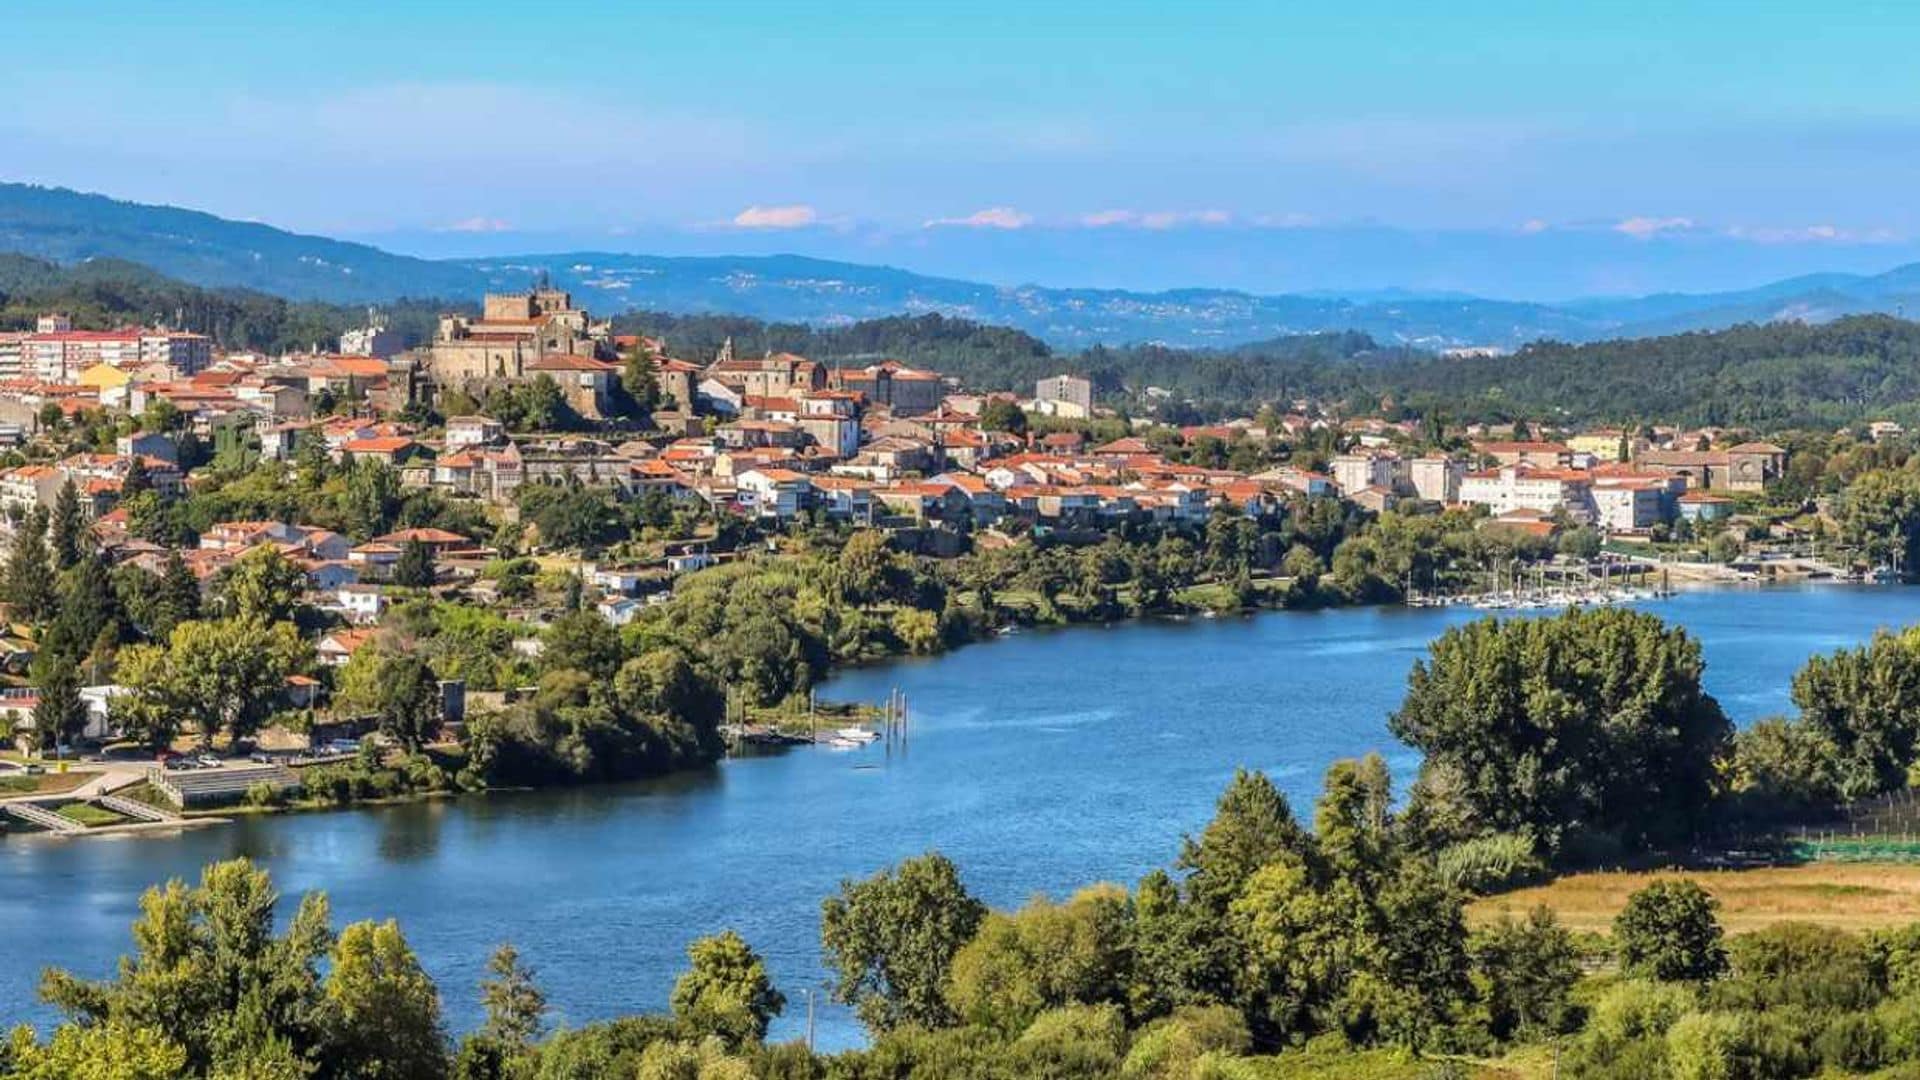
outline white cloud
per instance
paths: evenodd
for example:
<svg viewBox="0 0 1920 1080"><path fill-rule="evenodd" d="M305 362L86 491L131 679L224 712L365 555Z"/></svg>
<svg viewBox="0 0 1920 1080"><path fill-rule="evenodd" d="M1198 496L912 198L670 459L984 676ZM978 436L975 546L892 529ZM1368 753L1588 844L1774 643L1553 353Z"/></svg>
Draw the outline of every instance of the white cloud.
<svg viewBox="0 0 1920 1080"><path fill-rule="evenodd" d="M768 206L752 205L730 219L733 226L744 228L785 229L806 227L817 222L818 216L814 207L803 204Z"/></svg>
<svg viewBox="0 0 1920 1080"><path fill-rule="evenodd" d="M1898 242L1903 238L1897 231L1885 228L1856 229L1827 224L1816 224L1805 226L1757 226L1735 225L1725 230L1728 236L1764 244L1826 243L1853 243L1878 244Z"/></svg>
<svg viewBox="0 0 1920 1080"><path fill-rule="evenodd" d="M1227 211L1215 209L1180 211L1156 211L1138 212L1130 210L1112 209L1083 214L1078 220L1080 225L1091 228L1105 228L1118 227L1162 230L1189 225L1216 226L1230 224L1233 216Z"/></svg>
<svg viewBox="0 0 1920 1080"><path fill-rule="evenodd" d="M1033 218L1029 215L1010 207L1001 206L983 209L961 218L938 218L927 221L925 227L947 227L990 228L1008 230L1020 229L1032 224Z"/></svg>
<svg viewBox="0 0 1920 1080"><path fill-rule="evenodd" d="M1647 239L1667 232L1692 230L1696 224L1692 219L1684 217L1665 217L1635 216L1624 219L1613 226L1613 230L1638 239Z"/></svg>
<svg viewBox="0 0 1920 1080"><path fill-rule="evenodd" d="M503 219L474 216L449 223L441 227L438 231L460 233L498 233L511 231L511 225Z"/></svg>
<svg viewBox="0 0 1920 1080"><path fill-rule="evenodd" d="M1522 223L1520 227L1521 232L1529 235L1538 234L1546 231L1552 226L1546 220L1538 218L1531 218Z"/></svg>

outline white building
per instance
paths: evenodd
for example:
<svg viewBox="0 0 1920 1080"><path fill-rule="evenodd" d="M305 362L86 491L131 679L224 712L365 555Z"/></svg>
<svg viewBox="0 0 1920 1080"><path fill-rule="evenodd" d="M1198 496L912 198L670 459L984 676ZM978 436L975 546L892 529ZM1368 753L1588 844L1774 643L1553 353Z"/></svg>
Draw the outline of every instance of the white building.
<svg viewBox="0 0 1920 1080"><path fill-rule="evenodd" d="M1518 510L1530 510L1548 514L1563 508L1575 522L1586 523L1595 520L1592 476L1585 471L1535 468L1524 465L1509 465L1495 469L1467 474L1461 482L1459 501L1471 505L1486 506L1496 517Z"/></svg>
<svg viewBox="0 0 1920 1080"><path fill-rule="evenodd" d="M1346 454L1333 458L1329 464L1329 471L1343 493L1352 494L1374 486L1396 493L1406 487L1407 477L1406 463L1396 455L1389 453L1366 453L1362 454Z"/></svg>
<svg viewBox="0 0 1920 1080"><path fill-rule="evenodd" d="M1461 484L1466 472L1464 463L1443 455L1426 455L1408 463L1408 472L1411 485L1418 497L1424 500L1446 504L1459 502Z"/></svg>
<svg viewBox="0 0 1920 1080"><path fill-rule="evenodd" d="M1039 380L1036 384L1034 399L1041 405L1037 411L1054 416L1068 418L1085 418L1091 416L1093 399L1091 381L1085 378L1068 374L1062 374Z"/></svg>

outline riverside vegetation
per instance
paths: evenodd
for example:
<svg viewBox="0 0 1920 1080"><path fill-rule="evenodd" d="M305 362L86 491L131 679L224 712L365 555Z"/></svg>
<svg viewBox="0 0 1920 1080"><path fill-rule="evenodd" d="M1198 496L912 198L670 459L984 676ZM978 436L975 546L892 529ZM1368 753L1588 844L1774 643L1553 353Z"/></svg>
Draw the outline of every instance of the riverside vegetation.
<svg viewBox="0 0 1920 1080"><path fill-rule="evenodd" d="M1644 613L1613 609L1534 620L1484 621L1447 631L1415 671L1392 727L1427 757L1401 810L1379 757L1334 764L1307 826L1262 773L1239 772L1171 865L1129 887L1110 883L996 913L968 893L961 868L934 852L840 887L821 907L821 938L835 998L851 1007L870 1032L869 1047L830 1054L764 1041L770 1020L790 1005L748 943L728 932L693 942L668 1011L548 1032L538 980L509 948L497 953L482 993L485 1024L455 1041L440 1022L440 993L391 922L330 929L324 896L307 895L280 929L267 874L241 861L210 866L196 886L174 881L144 898L131 956L103 982L49 971L41 993L69 1018L44 1036L21 1028L0 1054L0 1076L557 1078L1204 1077L1547 1075L1690 1078L1855 1075L1920 1063L1920 926L1859 934L1795 923L1728 938L1711 895L1689 880L1659 880L1630 898L1606 941L1569 933L1546 908L1468 928L1465 898L1600 857L1673 851L1716 822L1886 787L1912 758L1920 648L1895 635L1813 662L1795 681L1800 717L1737 735L1700 683L1700 653L1688 635Z"/></svg>

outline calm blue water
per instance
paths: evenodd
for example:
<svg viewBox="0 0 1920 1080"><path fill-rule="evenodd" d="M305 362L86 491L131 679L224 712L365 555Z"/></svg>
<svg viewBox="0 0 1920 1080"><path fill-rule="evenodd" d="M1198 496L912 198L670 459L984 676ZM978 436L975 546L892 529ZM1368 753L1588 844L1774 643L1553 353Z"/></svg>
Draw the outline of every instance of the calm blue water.
<svg viewBox="0 0 1920 1080"><path fill-rule="evenodd" d="M1213 800L1238 764L1267 770L1305 812L1329 762L1378 749L1405 779L1417 760L1384 729L1410 665L1435 635L1474 612L1364 609L1019 634L940 657L842 674L822 697L879 701L894 686L906 692L915 721L908 752L803 750L729 762L697 776L609 788L471 798L430 804L252 820L170 836L62 841L28 837L0 838L0 1024L50 1018L32 997L38 970L51 962L99 976L125 948L141 890L215 860L245 854L269 865L285 893L326 889L337 922L396 916L440 985L456 1028L477 1021L476 986L489 950L509 938L534 965L563 1023L663 1007L689 939L731 926L764 953L791 1004L774 1037L796 1037L804 1025L803 988L823 984L817 941L819 902L841 881L934 847L956 859L971 889L998 906L1104 879L1130 882L1173 857L1180 837L1205 823ZM1704 642L1709 688L1739 722L1789 710L1788 681L1807 656L1864 640L1876 629L1920 620L1920 591L1819 586L1692 593L1652 606ZM857 1042L857 1028L844 1013L821 1010L821 1045Z"/></svg>

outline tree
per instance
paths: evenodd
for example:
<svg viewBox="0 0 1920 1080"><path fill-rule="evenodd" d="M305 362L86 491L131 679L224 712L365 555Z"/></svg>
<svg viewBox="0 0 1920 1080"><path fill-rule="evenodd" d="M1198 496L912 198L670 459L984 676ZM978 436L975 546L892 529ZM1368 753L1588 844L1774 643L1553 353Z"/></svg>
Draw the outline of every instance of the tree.
<svg viewBox="0 0 1920 1080"><path fill-rule="evenodd" d="M235 739L252 735L270 714L282 696L287 676L296 672L308 657L308 647L290 622L264 625L251 619L184 622L174 628L165 645L136 645L121 652L119 677L130 692L115 697L112 707L131 734L159 748L190 727L197 729L204 745L222 730Z"/></svg>
<svg viewBox="0 0 1920 1080"><path fill-rule="evenodd" d="M970 942L954 956L947 997L956 1015L965 1022L991 1028L1013 1038L1045 1011L1075 1004L1123 1003L1131 972L1129 945L1131 919L1127 894L1117 886L1096 886L1078 893L1064 905L1037 898L1015 914L990 913Z"/></svg>
<svg viewBox="0 0 1920 1080"><path fill-rule="evenodd" d="M1406 697L1389 722L1394 734L1426 755L1406 815L1415 832L1436 846L1497 832L1530 833L1548 852L1583 832L1611 834L1628 843L1661 843L1686 837L1709 805L1732 730L1717 702L1702 689L1700 647L1684 630L1667 627L1656 616L1624 609L1574 610L1553 618L1481 621L1448 630L1413 668Z"/></svg>
<svg viewBox="0 0 1920 1080"><path fill-rule="evenodd" d="M35 508L27 517L16 533L6 567L5 580L6 598L17 617L34 622L40 621L50 614L55 597L55 577L51 557L46 546L47 514L43 508Z"/></svg>
<svg viewBox="0 0 1920 1080"><path fill-rule="evenodd" d="M33 674L37 697L32 716L35 739L43 752L76 740L85 729L88 718L88 707L80 695L81 681L75 663L70 659L54 654L44 658L36 657Z"/></svg>
<svg viewBox="0 0 1920 1080"><path fill-rule="evenodd" d="M73 1077L88 1080L176 1080L187 1072L187 1052L157 1028L113 1020L97 1025L62 1024L45 1047L33 1042L24 1031L15 1033L12 1061L8 1061L8 1048L0 1047L0 1075L30 1080L68 1080Z"/></svg>
<svg viewBox="0 0 1920 1080"><path fill-rule="evenodd" d="M325 1011L318 967L332 943L325 896L310 892L299 904L284 934L275 934L275 906L279 897L267 873L242 858L209 866L193 888L177 880L146 891L133 932L137 953L123 961L113 979L92 983L55 969L42 977L41 996L80 1025L146 1028L184 1052L187 1075L290 1075L285 1072L241 1071L271 1054L282 1064L311 1068L325 1039Z"/></svg>
<svg viewBox="0 0 1920 1080"><path fill-rule="evenodd" d="M1920 571L1920 473L1910 469L1879 469L1866 472L1855 478L1839 501L1840 534L1844 542L1857 548L1875 564L1889 564L1898 559L1908 574Z"/></svg>
<svg viewBox="0 0 1920 1080"><path fill-rule="evenodd" d="M202 596L199 581L186 566L177 549L169 550L162 575L152 622L146 629L155 640L165 639L178 624L199 618Z"/></svg>
<svg viewBox="0 0 1920 1080"><path fill-rule="evenodd" d="M407 541L395 563L392 573L392 584L405 587L426 588L433 584L436 576L432 550L422 541L416 538Z"/></svg>
<svg viewBox="0 0 1920 1080"><path fill-rule="evenodd" d="M653 356L642 346L636 346L627 357L622 376L623 387L640 412L650 414L662 404L662 393ZM677 403L683 407L688 407L692 403Z"/></svg>
<svg viewBox="0 0 1920 1080"><path fill-rule="evenodd" d="M692 968L677 980L670 995L673 1014L689 1032L701 1037L717 1036L730 1047L748 1046L763 1041L770 1020L784 1009L785 997L772 986L763 961L737 933L729 931L696 939L687 949Z"/></svg>
<svg viewBox="0 0 1920 1080"><path fill-rule="evenodd" d="M992 398L983 405L980 412L979 426L985 431L1024 435L1028 429L1028 419L1017 403L1000 398Z"/></svg>
<svg viewBox="0 0 1920 1080"><path fill-rule="evenodd" d="M555 619L545 632L542 662L549 671L579 670L601 679L612 679L624 659L619 635L607 620L591 609L570 612Z"/></svg>
<svg viewBox="0 0 1920 1080"><path fill-rule="evenodd" d="M332 950L325 988L328 1035L325 1059L336 1074L375 1080L442 1080L449 1065L437 988L420 965L394 920L382 923L360 922L344 928Z"/></svg>
<svg viewBox="0 0 1920 1080"><path fill-rule="evenodd" d="M292 620L295 616L307 584L307 574L272 545L260 545L245 552L228 568L216 584L217 611L227 617L275 623Z"/></svg>
<svg viewBox="0 0 1920 1080"><path fill-rule="evenodd" d="M1490 1033L1498 1040L1530 1039L1561 1034L1572 1018L1570 994L1580 975L1579 952L1569 932L1557 924L1550 909L1541 904L1530 910L1523 921L1505 915L1470 937L1474 986Z"/></svg>
<svg viewBox="0 0 1920 1080"><path fill-rule="evenodd" d="M1905 787L1920 735L1920 635L1879 632L1868 645L1810 658L1793 679L1792 696L1801 711L1802 722L1824 737L1834 751L1831 762L1840 796L1854 800Z"/></svg>
<svg viewBox="0 0 1920 1080"><path fill-rule="evenodd" d="M397 649L383 638L358 650L341 670L336 698L342 708L373 712L379 729L411 753L417 751L440 730L443 718L442 694L437 676L413 648Z"/></svg>
<svg viewBox="0 0 1920 1080"><path fill-rule="evenodd" d="M1201 907L1216 914L1222 913L1254 873L1266 865L1291 858L1297 860L1312 849L1311 837L1297 823L1285 798L1264 773L1239 769L1217 802L1215 815L1198 837L1185 838L1177 867L1188 872L1186 892Z"/></svg>
<svg viewBox="0 0 1920 1080"><path fill-rule="evenodd" d="M930 852L862 881L843 881L838 894L823 902L821 941L830 967L837 971L834 999L852 1006L864 1024L877 1035L904 1025L941 1027L955 1020L944 993L953 956L973 937L987 909L966 891L951 860Z"/></svg>
<svg viewBox="0 0 1920 1080"><path fill-rule="evenodd" d="M154 490L152 478L142 455L135 454L130 456L126 472L122 478L120 498L122 503Z"/></svg>
<svg viewBox="0 0 1920 1080"><path fill-rule="evenodd" d="M1660 879L1631 895L1612 926L1619 961L1626 972L1668 982L1706 982L1718 977L1726 969L1727 959L1716 914L1719 903L1695 882L1683 879Z"/></svg>
<svg viewBox="0 0 1920 1080"><path fill-rule="evenodd" d="M78 490L70 476L58 491L51 516L49 530L49 547L55 570L63 570L72 565L79 559L90 540L86 519L80 506Z"/></svg>
<svg viewBox="0 0 1920 1080"><path fill-rule="evenodd" d="M544 994L537 988L533 970L521 962L517 950L509 944L501 944L489 958L488 969L492 977L481 984L485 1018L481 1034L515 1050L525 1050L540 1038L545 1026L545 1017L548 1007Z"/></svg>
<svg viewBox="0 0 1920 1080"><path fill-rule="evenodd" d="M365 541L391 530L402 500L398 473L392 468L374 460L363 460L350 467L341 496L341 509L347 524L347 531L359 540Z"/></svg>

